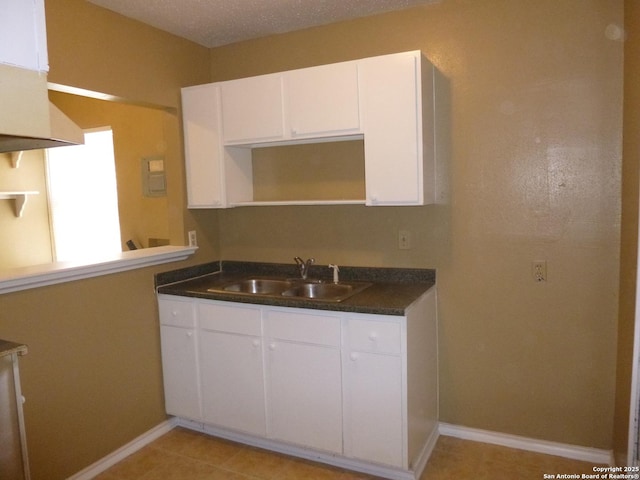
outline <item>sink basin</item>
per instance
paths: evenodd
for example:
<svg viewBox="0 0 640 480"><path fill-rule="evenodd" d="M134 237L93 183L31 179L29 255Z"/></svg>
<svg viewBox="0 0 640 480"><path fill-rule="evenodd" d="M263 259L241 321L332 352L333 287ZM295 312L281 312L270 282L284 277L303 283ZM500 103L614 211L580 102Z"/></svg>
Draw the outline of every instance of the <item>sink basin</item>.
<svg viewBox="0 0 640 480"><path fill-rule="evenodd" d="M372 284L359 282L337 283L328 283L318 280L258 278L247 278L209 288L208 291L213 292L272 297L284 297L339 302L363 290Z"/></svg>
<svg viewBox="0 0 640 480"><path fill-rule="evenodd" d="M220 291L251 294L262 295L279 295L292 286L292 282L285 280L257 278L251 278L238 281L219 288L213 288L208 290L213 291Z"/></svg>
<svg viewBox="0 0 640 480"><path fill-rule="evenodd" d="M283 296L339 302L367 288L371 284L365 283L340 283L336 284L330 283L301 283L282 293Z"/></svg>

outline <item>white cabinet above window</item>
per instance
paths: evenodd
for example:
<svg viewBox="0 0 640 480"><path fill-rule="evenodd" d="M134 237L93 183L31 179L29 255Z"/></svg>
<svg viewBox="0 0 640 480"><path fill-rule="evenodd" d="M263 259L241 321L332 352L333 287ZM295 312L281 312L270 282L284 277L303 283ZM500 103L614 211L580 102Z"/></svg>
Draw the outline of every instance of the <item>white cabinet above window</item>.
<svg viewBox="0 0 640 480"><path fill-rule="evenodd" d="M419 51L406 52L186 88L182 89L187 181L190 208L223 208L244 205L313 204L359 203L373 206L426 205L436 202L436 123L437 95L434 78L438 73ZM362 198L339 197L329 200L289 199L261 201L254 195L254 167L253 149L276 145L288 145L364 139L364 170L361 178L365 186ZM340 184L341 179L323 177L317 163L300 157L300 162L309 161L305 180L318 176L321 182Z"/></svg>
<svg viewBox="0 0 640 480"><path fill-rule="evenodd" d="M2 0L2 13L0 17L0 63L42 72L46 72L49 68L48 63L44 0Z"/></svg>

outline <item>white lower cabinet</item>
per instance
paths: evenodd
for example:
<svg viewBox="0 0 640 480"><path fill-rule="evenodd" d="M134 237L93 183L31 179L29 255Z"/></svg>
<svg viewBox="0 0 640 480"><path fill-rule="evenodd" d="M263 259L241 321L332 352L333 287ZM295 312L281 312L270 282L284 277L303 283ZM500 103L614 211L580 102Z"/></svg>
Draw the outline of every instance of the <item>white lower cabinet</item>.
<svg viewBox="0 0 640 480"><path fill-rule="evenodd" d="M242 441L248 433L261 446L391 478L417 478L424 467L437 438L437 332L435 287L409 306L405 316L376 315L256 305L200 299L176 300L175 296L159 295L165 392L168 413L204 424L216 432L232 432L228 437Z"/></svg>
<svg viewBox="0 0 640 480"><path fill-rule="evenodd" d="M400 336L400 321L393 321L388 323L347 319L344 375L345 401L345 453L351 457L367 460L374 459L378 462L399 467L406 467L404 433L405 419L403 405L403 364L400 354L401 341ZM379 346L380 331L397 330L397 334L392 339L382 338L383 343L394 343L394 352L375 353ZM365 336L365 342L353 336Z"/></svg>
<svg viewBox="0 0 640 480"><path fill-rule="evenodd" d="M266 435L265 405L260 310L255 308L241 308L198 303L200 368L203 408L203 421L231 429L262 436Z"/></svg>
<svg viewBox="0 0 640 480"><path fill-rule="evenodd" d="M295 312L265 311L266 332L268 345L267 366L267 381L269 433L272 438L329 452L342 453L342 385L340 339L340 317Z"/></svg>
<svg viewBox="0 0 640 480"><path fill-rule="evenodd" d="M160 329L163 373L163 377L165 389L165 406L167 413L181 417L196 420L201 419L201 410L199 376L199 368L197 356L197 340L196 336L194 304L190 301L170 300L165 299L159 302Z"/></svg>

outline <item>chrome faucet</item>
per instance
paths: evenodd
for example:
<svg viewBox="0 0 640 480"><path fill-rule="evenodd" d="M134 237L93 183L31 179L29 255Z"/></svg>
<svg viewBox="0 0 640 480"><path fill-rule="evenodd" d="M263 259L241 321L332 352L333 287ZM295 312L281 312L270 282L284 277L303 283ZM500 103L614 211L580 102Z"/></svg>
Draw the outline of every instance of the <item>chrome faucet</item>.
<svg viewBox="0 0 640 480"><path fill-rule="evenodd" d="M315 258L306 259L308 260L304 261L299 257L297 255L294 259L302 279L307 279L308 274L310 266L315 262Z"/></svg>

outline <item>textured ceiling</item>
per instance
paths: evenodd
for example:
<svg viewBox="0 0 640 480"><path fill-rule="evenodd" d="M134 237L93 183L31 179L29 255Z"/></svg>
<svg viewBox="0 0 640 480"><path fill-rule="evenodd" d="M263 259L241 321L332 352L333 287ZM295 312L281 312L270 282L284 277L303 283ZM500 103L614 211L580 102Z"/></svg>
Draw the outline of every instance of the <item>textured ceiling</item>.
<svg viewBox="0 0 640 480"><path fill-rule="evenodd" d="M190 40L207 47L214 47L244 40L297 30L319 25L427 4L436 3L442 0L88 0L89 2Z"/></svg>

